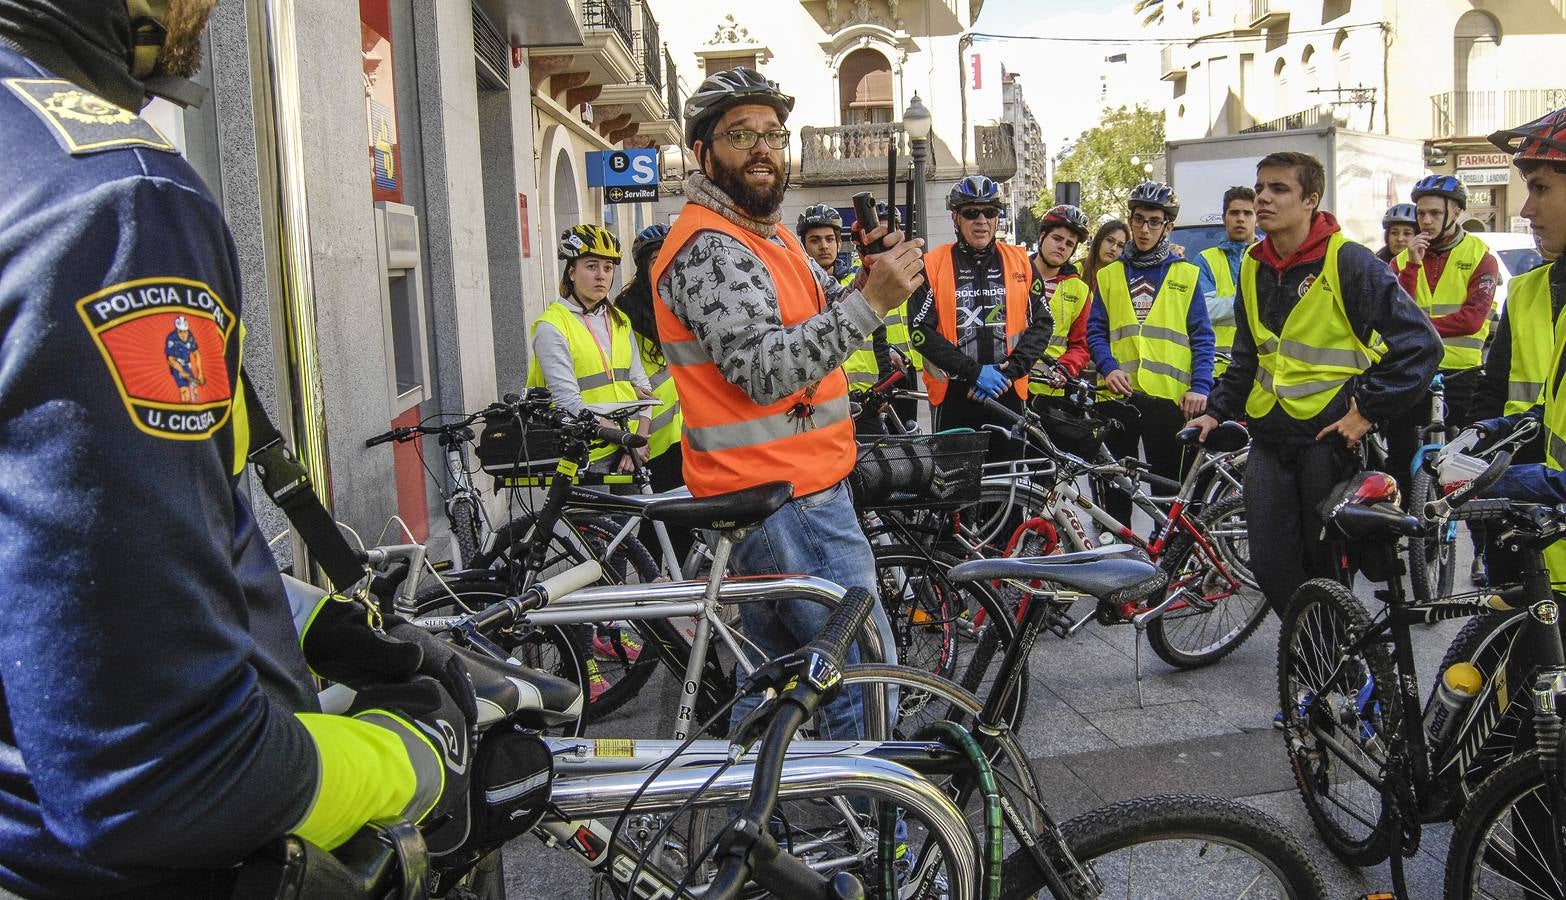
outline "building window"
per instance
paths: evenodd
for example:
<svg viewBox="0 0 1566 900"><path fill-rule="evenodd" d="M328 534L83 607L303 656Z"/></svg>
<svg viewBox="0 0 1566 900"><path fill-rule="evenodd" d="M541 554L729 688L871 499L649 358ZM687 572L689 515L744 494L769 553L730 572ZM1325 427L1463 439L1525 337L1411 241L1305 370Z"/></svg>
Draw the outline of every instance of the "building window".
<svg viewBox="0 0 1566 900"><path fill-rule="evenodd" d="M1275 118L1287 115L1291 112L1290 105L1290 96L1288 86L1288 77L1286 61L1280 57L1274 64L1275 102Z"/></svg>
<svg viewBox="0 0 1566 900"><path fill-rule="evenodd" d="M1302 53L1301 60L1303 75L1304 89L1309 90L1320 86L1317 78L1316 51L1312 45L1307 45Z"/></svg>
<svg viewBox="0 0 1566 900"><path fill-rule="evenodd" d="M839 80L841 121L843 125L882 124L893 122L893 96L891 64L880 52L862 47L845 57L839 68Z"/></svg>
<svg viewBox="0 0 1566 900"><path fill-rule="evenodd" d="M704 72L709 76L716 73L733 69L741 66L759 71L760 67L755 53L749 53L721 56L706 56L703 60Z"/></svg>
<svg viewBox="0 0 1566 900"><path fill-rule="evenodd" d="M1333 51L1336 63L1336 73L1337 83L1341 85L1352 77L1350 52L1347 42L1350 33L1345 29L1340 29L1335 36L1333 46Z"/></svg>
<svg viewBox="0 0 1566 900"><path fill-rule="evenodd" d="M1471 9L1458 19L1454 32L1454 60L1453 83L1456 104L1457 134L1470 135L1486 134L1508 125L1508 119L1496 99L1501 95L1492 88L1501 82L1499 74L1501 31L1495 17L1481 11Z"/></svg>

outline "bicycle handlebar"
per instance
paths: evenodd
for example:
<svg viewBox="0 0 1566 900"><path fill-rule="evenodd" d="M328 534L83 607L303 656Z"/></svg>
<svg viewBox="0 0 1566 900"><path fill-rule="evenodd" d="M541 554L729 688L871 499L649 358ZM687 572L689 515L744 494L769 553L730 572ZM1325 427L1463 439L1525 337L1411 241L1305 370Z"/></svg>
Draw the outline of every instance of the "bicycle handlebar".
<svg viewBox="0 0 1566 900"><path fill-rule="evenodd" d="M505 598L478 612L460 619L451 626L451 630L466 630L470 628L485 633L512 625L518 616L543 607L553 599L594 584L603 576L602 568L596 560L588 560L554 576L541 580L514 597Z"/></svg>
<svg viewBox="0 0 1566 900"><path fill-rule="evenodd" d="M726 830L713 859L721 865L705 896L709 900L726 900L736 896L754 869L762 881L787 888L786 895L805 897L851 897L858 883L823 877L800 860L781 852L766 828L778 803L779 785L788 746L796 731L807 721L827 694L840 684L844 657L856 634L868 618L877 600L864 588L850 588L819 634L799 652L803 664L775 705L776 711L758 752L748 807Z"/></svg>
<svg viewBox="0 0 1566 900"><path fill-rule="evenodd" d="M1511 452L1503 451L1498 453L1482 473L1448 496L1427 502L1423 512L1427 520L1440 519L1451 515L1454 509L1466 503L1475 495L1494 484L1510 464L1512 457Z"/></svg>

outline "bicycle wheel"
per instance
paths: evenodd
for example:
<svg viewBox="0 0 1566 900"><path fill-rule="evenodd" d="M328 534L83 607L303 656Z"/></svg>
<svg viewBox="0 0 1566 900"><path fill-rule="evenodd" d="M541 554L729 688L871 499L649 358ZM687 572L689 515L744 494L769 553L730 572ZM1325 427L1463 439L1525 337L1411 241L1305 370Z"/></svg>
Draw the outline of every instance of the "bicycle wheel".
<svg viewBox="0 0 1566 900"><path fill-rule="evenodd" d="M660 641L644 626L636 623L599 623L571 628L580 647L580 654L588 666L589 694L586 721L591 724L618 710L644 687L658 666ZM562 519L548 546L540 574L547 574L592 558L602 563L606 583L617 584L653 581L659 574L658 565L644 545L633 535L627 535L611 555L603 552L622 526L606 516ZM517 572L526 567L533 536L533 516L524 514L498 528L491 550L475 558L475 565L483 567L498 566L500 571ZM559 528L570 527L576 536L574 541L559 534ZM671 639L681 639L674 629L669 629Z"/></svg>
<svg viewBox="0 0 1566 900"><path fill-rule="evenodd" d="M1061 829L1075 858L1090 865L1103 885L1102 898L1179 897L1314 900L1327 896L1324 885L1305 848L1279 821L1236 801L1201 796L1171 795L1124 801L1084 813L1063 823ZM1032 897L1043 889L1042 873L1023 851L1007 859L1002 898Z"/></svg>
<svg viewBox="0 0 1566 900"><path fill-rule="evenodd" d="M1015 636L1015 616L1001 603L987 582L952 582L948 573L960 560L947 553L904 545L874 546L879 596L892 625L901 664L951 680L975 694L987 696L999 668L997 664ZM1007 720L1015 728L1026 706L1026 665L1018 676Z"/></svg>
<svg viewBox="0 0 1566 900"><path fill-rule="evenodd" d="M475 497L467 494L461 494L451 500L447 507L447 514L453 537L457 545L459 567L467 567L477 556L479 549L479 513Z"/></svg>
<svg viewBox="0 0 1566 900"><path fill-rule="evenodd" d="M1048 493L1022 474L1006 478L988 479L981 485L979 499L957 510L958 536L974 558L1003 555L1006 543L1019 523L1034 516L1047 517L1052 502Z"/></svg>
<svg viewBox="0 0 1566 900"><path fill-rule="evenodd" d="M1494 679L1501 667L1505 665L1504 682L1515 690L1526 684L1526 674L1514 659L1511 649L1528 617L1522 610L1508 613L1491 612L1472 617L1463 626L1447 649L1437 670L1442 672L1455 662L1466 661L1476 666L1486 679ZM1505 708L1489 733L1462 769L1458 786L1460 790L1459 802L1471 796L1487 778L1516 755L1521 747L1524 751L1534 745L1531 724L1531 710L1525 701L1513 699Z"/></svg>
<svg viewBox="0 0 1566 900"><path fill-rule="evenodd" d="M1474 898L1517 898L1521 900L1562 900L1566 895L1566 824L1556 820L1554 811L1560 798L1553 798L1537 753L1531 753L1512 760L1487 779L1459 816L1447 857L1445 895L1450 900Z"/></svg>
<svg viewBox="0 0 1566 900"><path fill-rule="evenodd" d="M589 674L577 640L560 627L548 626L541 628L514 628L491 637L524 666L550 673L576 683L585 697L589 696ZM427 585L415 596L414 622L425 616L457 615L480 610L513 594L502 574L469 574ZM560 726L552 732L563 736L579 736L585 731L585 721L578 721Z"/></svg>
<svg viewBox="0 0 1566 900"><path fill-rule="evenodd" d="M1380 789L1355 771L1384 773L1388 749L1387 736L1400 726L1395 691L1385 691L1382 686L1394 685L1391 661L1384 646L1372 644L1350 657L1346 649L1371 626L1367 612L1346 586L1329 579L1314 579L1298 588L1283 619L1280 641L1278 677L1286 747L1302 798L1323 841L1345 863L1358 866L1375 864L1388 856L1391 822ZM1339 759L1340 751L1352 755Z"/></svg>
<svg viewBox="0 0 1566 900"><path fill-rule="evenodd" d="M1166 592L1179 592L1182 596L1160 616L1149 623L1147 633L1150 646L1161 659L1177 668L1188 669L1212 664L1235 650L1264 620L1269 609L1263 594L1250 578L1248 569L1241 569L1237 559L1249 559L1243 497L1232 497L1215 505L1197 520L1198 530L1209 542L1210 550L1199 545L1190 535L1181 531L1159 563L1170 578Z"/></svg>
<svg viewBox="0 0 1566 900"><path fill-rule="evenodd" d="M1456 567L1457 521L1448 521L1436 536L1429 538L1418 534L1408 537L1408 552L1409 572L1413 596L1416 602L1423 603L1452 593ZM1411 512L1423 510L1426 502L1436 498L1432 473L1427 467L1421 467L1414 475L1411 483L1408 508Z"/></svg>

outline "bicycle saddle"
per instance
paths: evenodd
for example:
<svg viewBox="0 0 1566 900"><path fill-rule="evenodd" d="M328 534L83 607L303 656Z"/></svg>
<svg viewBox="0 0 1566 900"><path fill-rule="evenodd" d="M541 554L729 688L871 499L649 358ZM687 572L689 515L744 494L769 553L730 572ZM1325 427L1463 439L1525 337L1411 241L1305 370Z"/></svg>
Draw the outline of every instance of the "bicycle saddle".
<svg viewBox="0 0 1566 900"><path fill-rule="evenodd" d="M1396 503L1384 502L1371 504L1345 503L1332 516L1332 523L1349 539L1381 542L1422 533L1425 527L1418 518L1405 514Z"/></svg>
<svg viewBox="0 0 1566 900"><path fill-rule="evenodd" d="M1209 451L1215 453L1226 453L1241 449L1249 443L1249 433L1245 426L1236 421L1225 421L1210 431L1203 445ZM1196 443L1200 431L1194 427L1188 427L1179 431L1176 436L1177 440L1188 445Z"/></svg>
<svg viewBox="0 0 1566 900"><path fill-rule="evenodd" d="M1082 592L1101 600L1116 604L1140 598L1161 588L1167 583L1167 576L1138 550L1127 545L1114 545L1075 553L1046 556L970 560L951 568L950 577L953 581L968 581L998 579L1041 580Z"/></svg>
<svg viewBox="0 0 1566 900"><path fill-rule="evenodd" d="M674 498L658 500L647 505L644 513L647 518L683 528L725 530L748 528L759 524L793 498L793 485L789 482L771 482L751 488L700 498Z"/></svg>
<svg viewBox="0 0 1566 900"><path fill-rule="evenodd" d="M472 678L479 713L477 725L482 728L511 716L523 727L536 729L554 726L580 718L583 711L582 692L576 684L545 672L499 661L459 646L454 648L465 664Z"/></svg>
<svg viewBox="0 0 1566 900"><path fill-rule="evenodd" d="M603 487L573 485L567 504L572 508L588 509L609 514L642 516L650 505L671 499L685 499L690 497L689 490L683 486L669 491L655 494L613 494Z"/></svg>

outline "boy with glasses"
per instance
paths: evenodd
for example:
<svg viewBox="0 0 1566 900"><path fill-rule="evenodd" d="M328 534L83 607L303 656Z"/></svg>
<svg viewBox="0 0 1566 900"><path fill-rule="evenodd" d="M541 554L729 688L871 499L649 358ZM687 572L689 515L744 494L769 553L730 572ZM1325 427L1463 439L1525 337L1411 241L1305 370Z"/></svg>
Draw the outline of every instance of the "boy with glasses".
<svg viewBox="0 0 1566 900"><path fill-rule="evenodd" d="M1129 201L1131 240L1119 259L1099 271L1088 327L1088 347L1108 393L1130 400L1130 409L1118 404L1105 405L1103 411L1121 420L1122 427L1107 434L1106 443L1117 457L1137 456L1139 443L1143 457L1156 475L1178 480L1182 470L1181 447L1172 438L1188 419L1203 412L1212 383L1215 341L1205 301L1197 296L1201 273L1171 245L1169 237L1180 204L1171 187L1158 182L1144 182L1133 189ZM1132 506L1129 494L1111 490L1105 509L1125 524L1129 522Z"/></svg>
<svg viewBox="0 0 1566 900"><path fill-rule="evenodd" d="M958 240L926 252L924 259L930 288L913 319L915 347L923 357L927 391L937 428L979 428L988 423L1003 424L980 402L992 399L1019 413L1028 394L1028 372L1044 352L1054 325L1046 305L1036 307L1030 295L1031 265L1026 249L994 240L1002 204L998 185L983 175L962 178L951 190L947 201ZM1019 459L1022 448L1017 442L992 441L991 456L996 459Z"/></svg>

